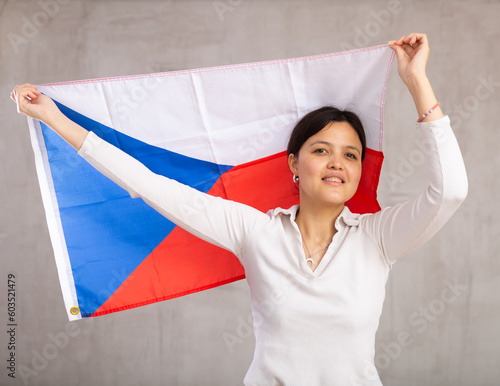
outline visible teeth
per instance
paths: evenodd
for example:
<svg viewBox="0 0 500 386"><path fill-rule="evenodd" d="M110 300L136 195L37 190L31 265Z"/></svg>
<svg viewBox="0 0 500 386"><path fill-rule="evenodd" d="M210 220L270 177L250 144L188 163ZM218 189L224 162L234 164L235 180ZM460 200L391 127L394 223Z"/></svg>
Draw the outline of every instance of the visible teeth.
<svg viewBox="0 0 500 386"><path fill-rule="evenodd" d="M341 182L343 181L339 178L335 177L330 177L332 178L326 178L323 180L328 181L337 182Z"/></svg>

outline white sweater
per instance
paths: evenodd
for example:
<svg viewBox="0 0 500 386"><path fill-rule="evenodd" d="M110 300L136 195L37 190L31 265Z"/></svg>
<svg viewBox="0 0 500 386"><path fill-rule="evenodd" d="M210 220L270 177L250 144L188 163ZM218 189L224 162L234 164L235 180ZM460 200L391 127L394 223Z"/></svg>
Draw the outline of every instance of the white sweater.
<svg viewBox="0 0 500 386"><path fill-rule="evenodd" d="M414 199L393 207L388 207L374 214L353 214L346 207L335 222L337 232L314 273L308 266L302 246L300 230L294 220L299 205L287 209L277 208L264 213L243 204L208 195L170 179L154 174L139 162L90 132L79 152L89 163L129 192L132 197L140 197L167 218L200 238L233 252L241 260L250 289L256 345L253 361L244 379L244 385L381 385L374 363L374 343L385 294L385 286L392 264L400 257L421 245L439 230L466 197L468 184L464 165L458 145L450 126L449 116L437 120L417 124L429 149L427 156L430 179L428 187ZM185 209L195 203L197 210L195 215ZM200 212L199 202L206 202Z"/></svg>

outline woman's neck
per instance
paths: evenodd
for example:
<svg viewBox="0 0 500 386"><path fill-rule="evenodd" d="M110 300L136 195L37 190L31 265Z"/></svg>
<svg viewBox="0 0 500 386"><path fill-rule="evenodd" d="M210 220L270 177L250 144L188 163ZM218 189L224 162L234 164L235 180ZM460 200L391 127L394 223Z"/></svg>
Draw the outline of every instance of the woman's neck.
<svg viewBox="0 0 500 386"><path fill-rule="evenodd" d="M335 223L336 220L344 208L344 204L338 205L337 206L314 204L316 203L301 202L295 220L301 232L302 238L308 240L312 243L319 244L329 243L336 232Z"/></svg>

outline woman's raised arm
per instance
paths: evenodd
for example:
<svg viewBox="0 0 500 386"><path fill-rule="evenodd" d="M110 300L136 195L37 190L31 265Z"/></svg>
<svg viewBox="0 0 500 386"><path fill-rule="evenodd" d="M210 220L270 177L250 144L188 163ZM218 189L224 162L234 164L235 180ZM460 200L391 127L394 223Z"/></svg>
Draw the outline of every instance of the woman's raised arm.
<svg viewBox="0 0 500 386"><path fill-rule="evenodd" d="M460 149L450 125L450 118L444 115L438 106L429 114L425 115L437 102L430 83L425 74L425 68L430 53L426 35L414 33L389 43L398 57L398 71L401 78L408 88L414 100L420 122L416 125L423 137L426 147L426 159L429 172L429 183L426 189L413 199L405 203L385 208L374 215L364 216L365 228L372 238L377 241L384 257L389 264L394 263L398 258L420 246L433 236L448 220L464 200L467 194L468 185L466 172Z"/></svg>
<svg viewBox="0 0 500 386"><path fill-rule="evenodd" d="M424 122L441 119L444 115L439 106L433 109L433 112L424 117L424 114L436 105L437 101L425 71L430 52L428 40L426 34L412 33L407 36L403 36L398 40L389 42L390 46L396 53L398 64L398 72L402 80L408 88L413 98L416 108L419 117L423 117L422 121Z"/></svg>
<svg viewBox="0 0 500 386"><path fill-rule="evenodd" d="M40 120L49 126L79 152L77 153L98 170L128 192L134 198L139 197L165 217L189 232L210 243L231 251L241 258L241 250L250 231L270 220L267 215L249 206L207 194L168 178L154 173L137 160L64 116L50 98L42 94L30 83L15 88L10 97L17 103L19 113Z"/></svg>

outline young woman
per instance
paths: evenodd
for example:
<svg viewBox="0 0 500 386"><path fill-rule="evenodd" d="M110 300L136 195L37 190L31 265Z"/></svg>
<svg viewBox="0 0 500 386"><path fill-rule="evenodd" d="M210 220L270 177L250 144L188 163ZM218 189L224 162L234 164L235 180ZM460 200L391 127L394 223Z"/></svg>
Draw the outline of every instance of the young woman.
<svg viewBox="0 0 500 386"><path fill-rule="evenodd" d="M170 179L154 174L133 158L66 118L51 100L29 84L16 87L11 95L21 113L43 121L75 148L93 166L125 189L134 197L140 197L170 220L199 237L234 253L243 264L250 289L256 340L254 359L243 382L248 385L381 385L374 363L374 343L385 294L385 285L392 265L398 258L421 245L437 232L456 210L467 195L467 177L458 145L451 129L449 117L442 114L425 73L429 52L426 34L413 33L390 43L397 55L399 75L412 94L420 121L417 125L425 139L430 180L427 189L410 201L372 214L352 214L344 204L356 193L361 174L365 145L363 128L357 115L328 106L307 114L293 130L288 147L288 164L300 191L300 204L287 209L277 208L265 214L246 205L210 196ZM199 201L208 203L196 216L187 216L181 208Z"/></svg>

